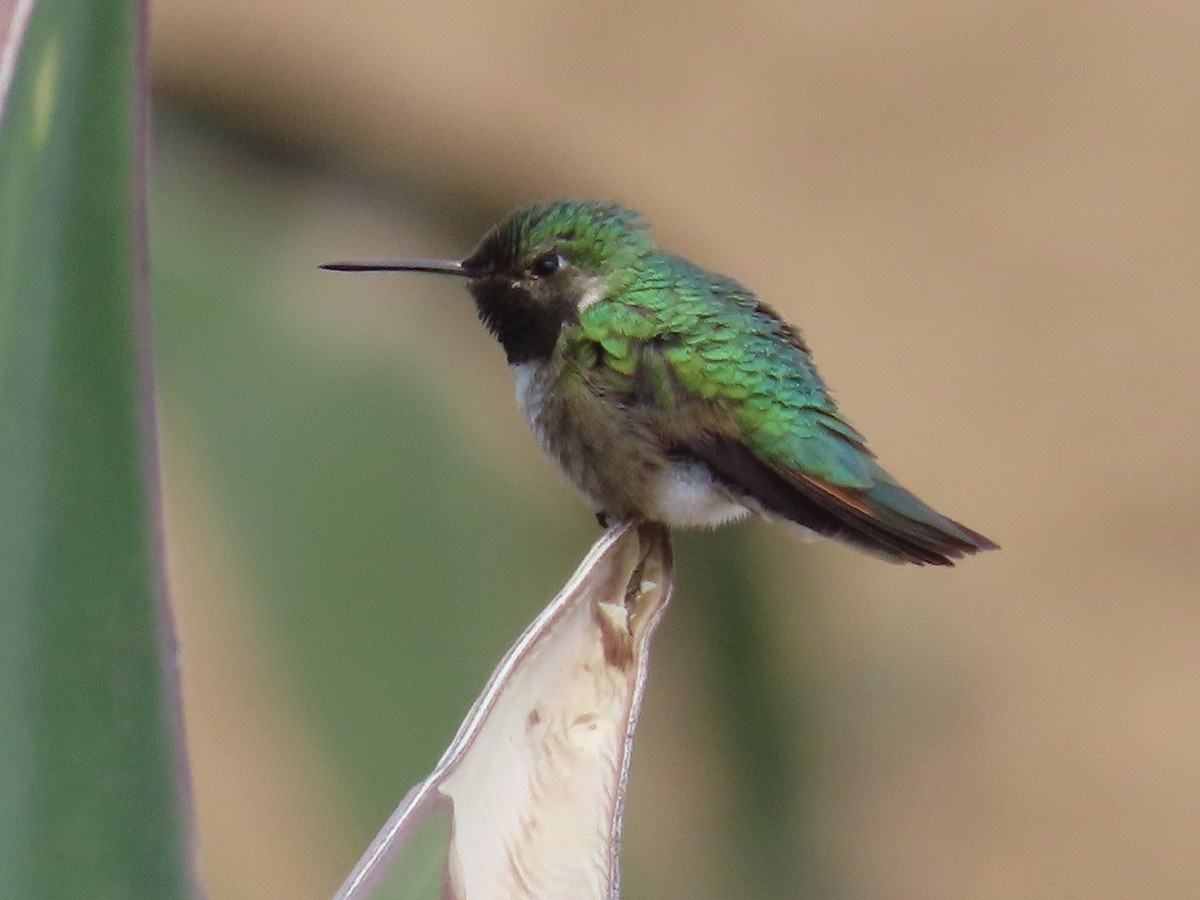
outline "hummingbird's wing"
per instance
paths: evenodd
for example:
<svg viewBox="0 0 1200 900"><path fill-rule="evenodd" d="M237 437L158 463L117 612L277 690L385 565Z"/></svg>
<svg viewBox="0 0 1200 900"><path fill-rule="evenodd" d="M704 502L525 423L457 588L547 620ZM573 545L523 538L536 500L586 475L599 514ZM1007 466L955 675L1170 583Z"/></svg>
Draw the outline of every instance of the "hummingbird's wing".
<svg viewBox="0 0 1200 900"><path fill-rule="evenodd" d="M705 288L711 295L697 299L690 288L687 297L661 287L612 312L596 310L594 333L612 362L627 375L627 402L658 418L656 431L665 436L667 454L704 461L719 482L771 513L889 559L924 564L951 565L954 558L996 547L989 539L940 514L898 484L877 462L862 436L841 417L799 333L742 286L728 279L711 279ZM616 331L603 325L608 315L624 316Z"/></svg>

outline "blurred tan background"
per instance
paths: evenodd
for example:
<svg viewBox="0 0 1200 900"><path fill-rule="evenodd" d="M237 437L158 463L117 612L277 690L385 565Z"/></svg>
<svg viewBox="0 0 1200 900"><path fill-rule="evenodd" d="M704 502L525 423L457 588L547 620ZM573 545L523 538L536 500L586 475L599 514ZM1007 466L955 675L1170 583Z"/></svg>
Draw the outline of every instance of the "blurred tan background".
<svg viewBox="0 0 1200 900"><path fill-rule="evenodd" d="M744 281L803 328L845 411L896 475L933 504L997 540L1005 549L945 571L893 567L830 544L804 545L756 524L680 541L681 586L660 637L635 763L623 858L627 897L1196 898L1200 890L1200 7L1193 3L883 3L445 2L437 4L162 0L152 8L154 77L159 100L152 222L171 574L181 627L186 703L205 868L213 899L328 897L409 785L430 768L498 657L597 536L589 513L538 453L515 409L501 352L477 323L461 287L425 278L333 277L315 265L344 256L461 255L512 204L564 194L618 199L643 211L667 247Z"/></svg>

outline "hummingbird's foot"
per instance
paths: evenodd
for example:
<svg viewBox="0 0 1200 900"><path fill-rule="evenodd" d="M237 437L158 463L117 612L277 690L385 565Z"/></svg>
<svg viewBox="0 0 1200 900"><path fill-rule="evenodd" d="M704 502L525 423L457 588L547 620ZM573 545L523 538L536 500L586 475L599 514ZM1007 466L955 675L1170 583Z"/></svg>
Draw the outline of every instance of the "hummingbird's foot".
<svg viewBox="0 0 1200 900"><path fill-rule="evenodd" d="M602 510L595 513L595 517L601 528L606 529L609 527L609 521L607 513Z"/></svg>

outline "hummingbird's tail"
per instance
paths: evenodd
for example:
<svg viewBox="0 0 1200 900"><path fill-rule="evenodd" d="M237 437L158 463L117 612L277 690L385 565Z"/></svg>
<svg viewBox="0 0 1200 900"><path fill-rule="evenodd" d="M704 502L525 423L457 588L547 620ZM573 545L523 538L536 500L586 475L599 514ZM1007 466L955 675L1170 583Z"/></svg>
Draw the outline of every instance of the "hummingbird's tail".
<svg viewBox="0 0 1200 900"><path fill-rule="evenodd" d="M894 481L883 469L871 464L877 470L872 484L863 490L839 486L796 469L785 469L767 464L737 440L713 439L691 448L730 489L745 494L766 512L786 518L816 533L843 541L889 561L951 566L954 560L983 550L999 549L993 541L936 511Z"/></svg>
<svg viewBox="0 0 1200 900"><path fill-rule="evenodd" d="M821 510L829 535L894 561L950 566L955 559L984 550L998 549L998 545L977 532L937 512L884 474L873 486L862 492L817 490L807 495Z"/></svg>

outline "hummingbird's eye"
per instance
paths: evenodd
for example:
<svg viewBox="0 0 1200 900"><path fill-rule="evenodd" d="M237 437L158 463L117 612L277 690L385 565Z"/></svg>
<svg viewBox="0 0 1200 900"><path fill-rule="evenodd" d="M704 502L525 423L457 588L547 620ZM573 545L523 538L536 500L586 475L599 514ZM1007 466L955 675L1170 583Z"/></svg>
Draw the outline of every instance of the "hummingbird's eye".
<svg viewBox="0 0 1200 900"><path fill-rule="evenodd" d="M551 251L540 255L534 259L530 267L530 272L536 277L546 277L555 274L561 266L565 265L565 261L563 257L556 252Z"/></svg>

